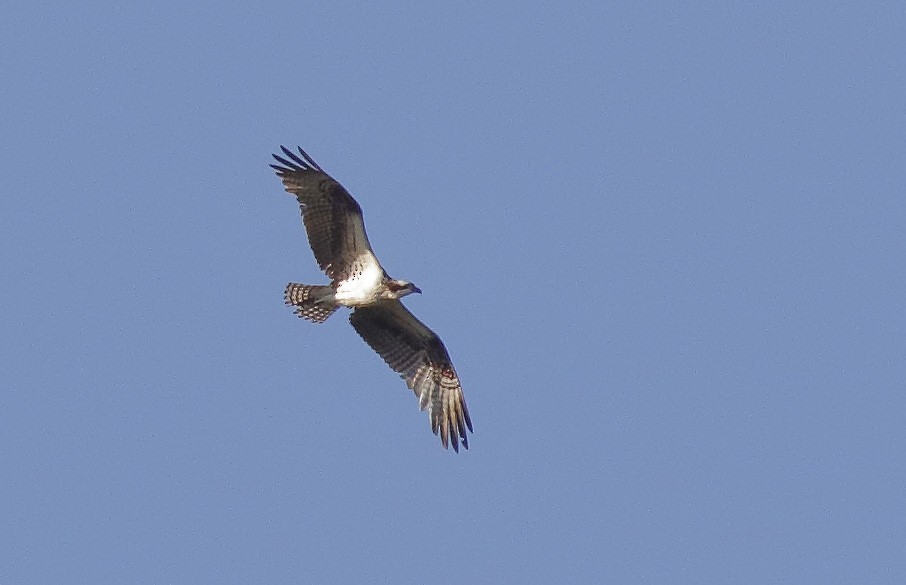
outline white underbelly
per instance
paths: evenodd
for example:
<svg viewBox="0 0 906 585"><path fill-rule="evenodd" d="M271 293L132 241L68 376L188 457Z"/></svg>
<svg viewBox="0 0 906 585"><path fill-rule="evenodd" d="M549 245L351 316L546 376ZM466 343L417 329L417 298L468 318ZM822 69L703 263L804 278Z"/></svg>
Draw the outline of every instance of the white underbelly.
<svg viewBox="0 0 906 585"><path fill-rule="evenodd" d="M335 298L338 303L345 306L357 306L370 304L376 301L378 292L383 279L383 270L377 262L377 260L362 262L363 268L359 271L340 283L335 294Z"/></svg>

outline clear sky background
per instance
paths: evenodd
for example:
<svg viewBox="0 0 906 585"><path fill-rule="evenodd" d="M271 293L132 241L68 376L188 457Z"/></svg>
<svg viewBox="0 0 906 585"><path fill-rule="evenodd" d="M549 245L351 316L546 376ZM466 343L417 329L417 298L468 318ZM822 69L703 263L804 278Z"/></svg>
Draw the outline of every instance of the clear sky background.
<svg viewBox="0 0 906 585"><path fill-rule="evenodd" d="M0 543L0 582L5 584L454 583L906 583L906 342L906 241L906 15L900 2L711 2L315 3L277 1L269 3L173 2L9 3L0 22ZM282 303L286 281L323 282L304 236L296 205L267 165L280 144L301 145L359 199L375 249L389 273L424 289L405 303L444 339L459 372L476 429L469 452L444 451L402 381L359 339L342 312L320 327L298 319Z"/></svg>

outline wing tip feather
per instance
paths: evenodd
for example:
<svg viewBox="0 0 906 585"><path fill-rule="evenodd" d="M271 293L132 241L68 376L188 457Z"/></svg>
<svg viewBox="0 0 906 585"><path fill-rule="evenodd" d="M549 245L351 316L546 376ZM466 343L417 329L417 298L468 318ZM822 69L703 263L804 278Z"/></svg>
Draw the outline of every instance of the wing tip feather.
<svg viewBox="0 0 906 585"><path fill-rule="evenodd" d="M314 171L324 173L323 169L299 146L296 147L299 153L298 155L284 145L280 145L280 149L287 158L274 153L271 156L284 166L268 165L276 170L278 175L283 176L291 172L297 172Z"/></svg>
<svg viewBox="0 0 906 585"><path fill-rule="evenodd" d="M432 432L439 437L442 445L446 450L452 445L454 451L458 453L460 444L466 450L470 449L467 430L474 433L470 418L464 401L460 392L455 404L436 416L432 412Z"/></svg>

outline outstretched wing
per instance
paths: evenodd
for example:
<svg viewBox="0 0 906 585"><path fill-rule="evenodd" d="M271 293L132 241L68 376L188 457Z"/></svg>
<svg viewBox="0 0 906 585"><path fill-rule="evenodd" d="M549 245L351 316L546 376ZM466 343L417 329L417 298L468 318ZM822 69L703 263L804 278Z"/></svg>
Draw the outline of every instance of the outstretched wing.
<svg viewBox="0 0 906 585"><path fill-rule="evenodd" d="M281 149L287 158L273 154L280 165L270 165L281 178L286 190L298 198L311 249L320 267L332 280L345 280L358 269L356 265L373 258L373 253L365 231L361 208L344 187L325 172L299 147L299 156L281 145Z"/></svg>
<svg viewBox="0 0 906 585"><path fill-rule="evenodd" d="M446 449L451 442L458 453L460 441L464 448L468 449L467 429L472 432L472 425L459 380L446 349L439 337L421 322L398 301L382 301L377 304L356 308L350 316L350 322L363 339L400 375L419 398L420 410L428 410L433 432L440 435L442 444Z"/></svg>

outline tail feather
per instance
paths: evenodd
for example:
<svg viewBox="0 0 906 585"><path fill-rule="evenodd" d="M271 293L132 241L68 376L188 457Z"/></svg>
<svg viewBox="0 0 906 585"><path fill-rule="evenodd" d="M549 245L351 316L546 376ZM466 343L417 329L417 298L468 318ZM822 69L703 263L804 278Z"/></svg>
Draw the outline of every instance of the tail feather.
<svg viewBox="0 0 906 585"><path fill-rule="evenodd" d="M307 285L296 283L288 283L285 292L285 304L295 307L295 313L300 317L316 323L323 323L337 310L338 306L334 300L334 292L332 287L323 285Z"/></svg>

